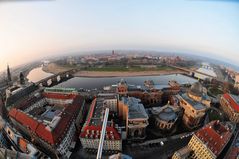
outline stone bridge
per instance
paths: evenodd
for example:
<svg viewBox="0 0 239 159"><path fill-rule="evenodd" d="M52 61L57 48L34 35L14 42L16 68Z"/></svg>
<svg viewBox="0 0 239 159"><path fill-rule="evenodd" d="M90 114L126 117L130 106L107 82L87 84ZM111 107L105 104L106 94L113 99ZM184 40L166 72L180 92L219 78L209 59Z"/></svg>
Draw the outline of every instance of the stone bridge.
<svg viewBox="0 0 239 159"><path fill-rule="evenodd" d="M42 86L45 87L50 87L54 86L58 84L74 77L74 75L73 77L74 73L78 70L74 69L69 70L64 72L61 72L57 74L55 74L39 81L35 83L37 84L36 85Z"/></svg>

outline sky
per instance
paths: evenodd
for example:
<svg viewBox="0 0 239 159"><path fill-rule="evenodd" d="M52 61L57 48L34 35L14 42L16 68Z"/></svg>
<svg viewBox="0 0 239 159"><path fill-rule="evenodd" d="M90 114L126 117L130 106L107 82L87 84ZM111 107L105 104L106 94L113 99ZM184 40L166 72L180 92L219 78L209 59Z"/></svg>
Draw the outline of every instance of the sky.
<svg viewBox="0 0 239 159"><path fill-rule="evenodd" d="M18 1L8 2L0 0L0 71L6 68L7 63L12 67L38 59L45 57L60 55L64 53L73 52L81 52L95 50L104 50L119 49L127 50L127 49L184 52L215 58L239 65L239 1L191 0L48 0Z"/></svg>

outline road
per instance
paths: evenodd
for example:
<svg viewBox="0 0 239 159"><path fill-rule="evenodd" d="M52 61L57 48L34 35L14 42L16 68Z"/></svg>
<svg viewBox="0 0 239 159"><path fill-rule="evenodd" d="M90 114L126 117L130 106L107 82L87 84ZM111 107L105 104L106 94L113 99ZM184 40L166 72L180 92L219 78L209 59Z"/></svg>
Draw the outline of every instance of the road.
<svg viewBox="0 0 239 159"><path fill-rule="evenodd" d="M170 140L166 141L165 141L163 146L158 143L149 144L145 145L136 145L136 147L134 143L134 146L125 144L123 144L123 153L129 155L134 158L141 159L146 159L144 158L151 159L159 158L162 159L166 159L171 156L172 156L174 152L178 150L187 145L189 141L191 138L191 136L188 136L181 139L178 135L178 138L171 138ZM79 158L84 159L95 159L96 157L96 150L94 153L90 153L85 150L80 146L78 144L78 149L75 151L71 157L71 159L75 159ZM108 156L104 155L103 158L108 158Z"/></svg>
<svg viewBox="0 0 239 159"><path fill-rule="evenodd" d="M162 146L161 147L160 143L156 144L151 144L147 146L141 146L137 147L125 146L125 150L123 152L128 155L132 156L133 158L142 159L146 159L144 158L151 159L159 158L162 159L166 159L172 156L174 152L178 150L187 145L189 141L191 138L191 136L189 136L182 139L181 138L164 142L164 145Z"/></svg>

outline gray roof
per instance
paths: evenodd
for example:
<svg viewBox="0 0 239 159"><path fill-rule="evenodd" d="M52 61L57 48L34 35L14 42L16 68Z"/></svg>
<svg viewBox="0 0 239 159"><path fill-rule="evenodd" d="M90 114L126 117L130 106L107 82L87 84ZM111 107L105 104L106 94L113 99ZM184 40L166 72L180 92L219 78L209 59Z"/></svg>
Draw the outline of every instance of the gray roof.
<svg viewBox="0 0 239 159"><path fill-rule="evenodd" d="M176 119L177 117L176 113L174 112L172 108L168 107L164 109L163 110L163 111L159 113L158 117L163 120L168 121Z"/></svg>
<svg viewBox="0 0 239 159"><path fill-rule="evenodd" d="M96 102L93 113L92 117L90 121L90 125L101 125L102 121L102 118L103 114L102 114L104 109L103 104L104 99L100 98L98 98L97 97Z"/></svg>
<svg viewBox="0 0 239 159"><path fill-rule="evenodd" d="M188 97L187 93L185 93L181 95L183 99L189 103L191 105L197 110L205 109L206 107L202 104L199 102L195 101L189 97Z"/></svg>
<svg viewBox="0 0 239 159"><path fill-rule="evenodd" d="M143 105L144 104L139 103L141 102L141 100L133 97L122 97L122 101L127 105L128 105L129 109L128 118L131 119L144 118L148 119L148 116Z"/></svg>
<svg viewBox="0 0 239 159"><path fill-rule="evenodd" d="M156 117L157 118L158 118L165 121L175 120L177 118L177 114L172 107L174 106L166 105L162 107L156 107L152 108L152 112Z"/></svg>

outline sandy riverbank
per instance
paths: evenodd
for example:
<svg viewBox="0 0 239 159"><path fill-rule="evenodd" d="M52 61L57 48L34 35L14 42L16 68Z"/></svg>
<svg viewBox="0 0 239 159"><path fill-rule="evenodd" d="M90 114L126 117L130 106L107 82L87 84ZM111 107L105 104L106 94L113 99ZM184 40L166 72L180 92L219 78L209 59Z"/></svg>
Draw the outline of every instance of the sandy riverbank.
<svg viewBox="0 0 239 159"><path fill-rule="evenodd" d="M79 71L75 73L75 76L82 77L122 77L139 76L147 76L162 75L180 73L184 73L181 71L176 70L173 70L169 71L147 71L133 72L129 71L131 72L116 72L118 71L112 72L108 72L92 71Z"/></svg>
<svg viewBox="0 0 239 159"><path fill-rule="evenodd" d="M185 72L176 69L174 70L167 70L149 71L125 71L121 72L117 71L77 71L74 75L74 76L79 77L96 77L94 78L101 77L121 77L138 76L150 76L161 75L174 74L178 74L183 73ZM52 63L48 65L43 67L43 70L50 73L57 74L57 73L66 71L73 68L68 68L57 65L53 63Z"/></svg>
<svg viewBox="0 0 239 159"><path fill-rule="evenodd" d="M47 65L42 67L42 70L48 73L57 74L61 72L64 72L68 70L73 69L71 68L63 67L58 65L54 63L51 63Z"/></svg>

